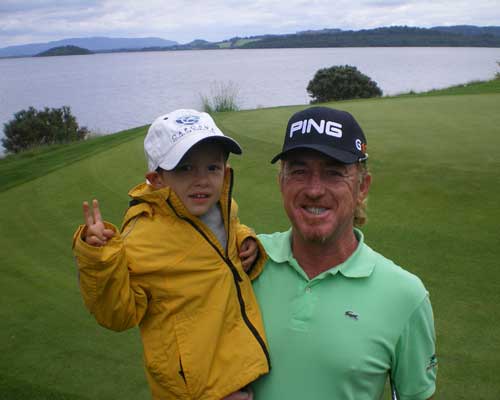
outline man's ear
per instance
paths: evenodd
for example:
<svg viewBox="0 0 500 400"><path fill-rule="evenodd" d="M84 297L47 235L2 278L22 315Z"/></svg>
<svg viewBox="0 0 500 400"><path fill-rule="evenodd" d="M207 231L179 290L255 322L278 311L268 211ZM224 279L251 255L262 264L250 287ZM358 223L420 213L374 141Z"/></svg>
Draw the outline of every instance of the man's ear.
<svg viewBox="0 0 500 400"><path fill-rule="evenodd" d="M284 166L283 161L280 160L280 167L277 175L276 176L277 182L279 186L281 194L282 192L283 194L284 176Z"/></svg>
<svg viewBox="0 0 500 400"><path fill-rule="evenodd" d="M362 201L368 196L368 193L371 185L372 179L372 178L371 174L367 173L362 176L362 178L360 183L359 192L359 200Z"/></svg>
<svg viewBox="0 0 500 400"><path fill-rule="evenodd" d="M154 171L149 171L145 176L148 181L153 187L155 189L159 189L165 186L165 184L163 178L158 172Z"/></svg>

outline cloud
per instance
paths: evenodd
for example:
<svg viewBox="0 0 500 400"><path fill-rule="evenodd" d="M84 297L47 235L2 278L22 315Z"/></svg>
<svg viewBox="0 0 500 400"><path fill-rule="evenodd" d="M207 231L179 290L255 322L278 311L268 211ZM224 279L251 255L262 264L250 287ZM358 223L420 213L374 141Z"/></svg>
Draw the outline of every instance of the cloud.
<svg viewBox="0 0 500 400"><path fill-rule="evenodd" d="M40 0L0 0L0 47L15 44L53 40L71 37L94 36L134 37L155 36L184 43L199 38L215 41L237 36L247 36L269 33L290 33L302 30L328 28L359 29L393 25L405 25L426 27L440 25L470 24L481 25L497 25L500 20L500 8L497 0L476 0L472 8L469 0L443 0L438 2L429 0L361 0L354 2L350 0L195 0Z"/></svg>

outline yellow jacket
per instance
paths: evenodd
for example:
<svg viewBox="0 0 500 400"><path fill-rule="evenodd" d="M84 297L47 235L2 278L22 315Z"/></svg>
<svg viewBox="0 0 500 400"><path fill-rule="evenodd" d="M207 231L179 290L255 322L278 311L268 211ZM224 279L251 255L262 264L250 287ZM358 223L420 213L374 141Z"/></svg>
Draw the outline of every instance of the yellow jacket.
<svg viewBox="0 0 500 400"><path fill-rule="evenodd" d="M128 193L133 199L124 219L122 229L103 247L90 246L81 239L85 227L81 225L74 235L73 247L80 273L80 288L86 306L101 325L113 330L120 331L139 325L143 344L146 373L154 399L195 399L218 400L248 384L269 371L269 356L261 317L250 281L260 273L267 257L259 242L260 255L249 276L243 270L238 254L238 247L247 236L256 237L249 228L240 224L237 215L237 206L231 197L232 175L231 171L226 176L220 203L228 238L227 251L223 249L214 235L199 219L189 213L175 193L168 188L153 190L148 184L141 184Z"/></svg>

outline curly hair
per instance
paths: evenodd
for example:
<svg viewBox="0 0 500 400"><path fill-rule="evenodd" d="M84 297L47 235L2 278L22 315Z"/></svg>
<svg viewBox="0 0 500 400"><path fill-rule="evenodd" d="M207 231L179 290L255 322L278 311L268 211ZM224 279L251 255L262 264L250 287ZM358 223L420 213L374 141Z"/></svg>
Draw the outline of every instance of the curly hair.
<svg viewBox="0 0 500 400"><path fill-rule="evenodd" d="M368 218L367 215L367 205L368 197L366 197L358 203L355 209L354 214L354 227L360 227L366 224ZM358 164L358 175L360 184L364 178L369 172L367 164L368 162L364 161Z"/></svg>

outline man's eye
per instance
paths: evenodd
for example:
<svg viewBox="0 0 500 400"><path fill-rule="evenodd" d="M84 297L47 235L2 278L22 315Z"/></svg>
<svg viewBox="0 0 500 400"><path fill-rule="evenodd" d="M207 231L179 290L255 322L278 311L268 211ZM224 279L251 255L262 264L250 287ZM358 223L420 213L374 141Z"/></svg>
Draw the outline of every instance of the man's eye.
<svg viewBox="0 0 500 400"><path fill-rule="evenodd" d="M296 176L303 175L306 173L305 169L295 169L291 171L291 174Z"/></svg>

